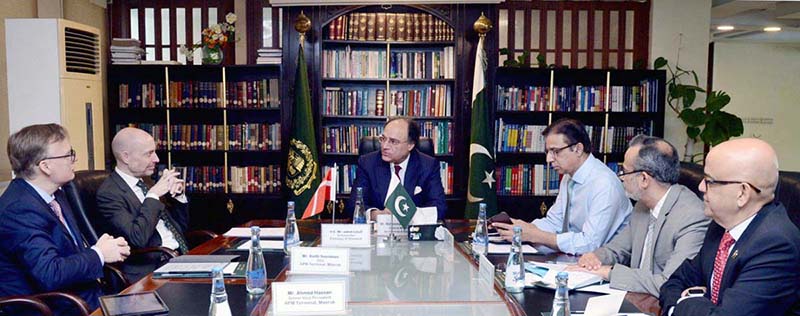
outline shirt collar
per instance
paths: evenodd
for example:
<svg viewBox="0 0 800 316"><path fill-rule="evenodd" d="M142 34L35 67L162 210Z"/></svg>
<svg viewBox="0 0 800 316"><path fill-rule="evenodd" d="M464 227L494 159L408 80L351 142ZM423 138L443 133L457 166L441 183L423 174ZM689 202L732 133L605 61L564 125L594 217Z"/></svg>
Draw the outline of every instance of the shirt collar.
<svg viewBox="0 0 800 316"><path fill-rule="evenodd" d="M739 241L738 240L747 228L754 218L758 213L756 213L751 216L728 231L729 233L735 241Z"/></svg>
<svg viewBox="0 0 800 316"><path fill-rule="evenodd" d="M137 183L142 179L138 178L137 178L127 174L117 167L115 167L115 171L131 189L137 187Z"/></svg>
<svg viewBox="0 0 800 316"><path fill-rule="evenodd" d="M410 159L411 155L411 153L409 153L409 155L398 165L401 166L401 170L403 171L407 170L408 163ZM393 166L398 164L392 164L392 167L395 167Z"/></svg>
<svg viewBox="0 0 800 316"><path fill-rule="evenodd" d="M672 186L670 186L663 196L661 198L657 203L654 208L650 210L651 213L653 217L657 219L660 213L664 203L668 195L672 188Z"/></svg>
<svg viewBox="0 0 800 316"><path fill-rule="evenodd" d="M54 195L51 195L46 192L42 189L27 180L24 179L25 182L32 187L47 204L49 204L55 199Z"/></svg>
<svg viewBox="0 0 800 316"><path fill-rule="evenodd" d="M593 168L592 163L596 160L592 154L590 153L586 160L582 164L574 174L571 178L574 181L579 184L584 183L589 177Z"/></svg>

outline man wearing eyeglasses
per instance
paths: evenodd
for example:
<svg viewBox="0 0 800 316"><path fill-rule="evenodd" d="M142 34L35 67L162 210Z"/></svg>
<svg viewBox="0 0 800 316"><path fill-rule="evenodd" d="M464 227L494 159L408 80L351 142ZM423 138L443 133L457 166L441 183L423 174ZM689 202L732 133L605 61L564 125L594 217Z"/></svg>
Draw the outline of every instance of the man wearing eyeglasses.
<svg viewBox="0 0 800 316"><path fill-rule="evenodd" d="M392 214L383 206L389 189L391 177L397 177L411 197L417 207L436 207L439 220L444 218L446 211L445 195L439 170L439 164L436 159L416 150L420 135L419 125L411 119L402 117L396 117L391 119L385 124L383 133L380 137L381 150L366 154L359 158L352 192L351 200L355 200L355 187L363 188L364 205L372 219L381 214ZM352 217L352 207L348 211Z"/></svg>
<svg viewBox="0 0 800 316"><path fill-rule="evenodd" d="M103 295L97 279L103 277L103 264L123 261L130 253L130 248L123 238L114 238L104 233L93 247L88 246L83 238L65 195L59 188L74 178L75 151L71 148L66 130L57 124L29 125L9 137L7 148L11 164L17 178L13 180L0 198L0 296L25 295L55 291L61 291L79 295L93 310L99 306L99 296ZM70 314L70 305L61 303L50 307L59 315ZM12 311L7 311L11 315L18 315Z"/></svg>
<svg viewBox="0 0 800 316"><path fill-rule="evenodd" d="M522 227L522 240L537 244L540 251L559 251L571 254L582 254L593 251L609 241L627 223L632 207L617 176L606 165L591 154L592 150L590 139L583 124L577 120L561 119L548 126L542 133L545 139L546 160L558 173L565 176L561 179L558 195L555 202L549 209L545 218L537 219L530 223L512 218L512 224L492 223L504 239L511 240L513 235L512 226Z"/></svg>
<svg viewBox="0 0 800 316"><path fill-rule="evenodd" d="M684 261L661 288L660 301L663 315L724 315L729 316L798 314L797 305L800 286L800 232L787 215L786 209L775 197L779 171L777 155L770 145L759 139L737 139L724 142L712 148L706 158L704 179L699 184L705 207L705 214L713 219L699 253L695 258Z"/></svg>
<svg viewBox="0 0 800 316"><path fill-rule="evenodd" d="M628 196L637 201L628 225L607 244L592 252L585 254L579 259L576 270L585 270L598 275L609 281L612 288L633 292L646 293L658 297L660 287L686 258L693 258L700 249L710 219L704 215L702 202L694 192L684 186L677 184L680 172L680 164L677 150L669 143L657 137L640 135L631 140L625 155L624 161L618 175Z"/></svg>

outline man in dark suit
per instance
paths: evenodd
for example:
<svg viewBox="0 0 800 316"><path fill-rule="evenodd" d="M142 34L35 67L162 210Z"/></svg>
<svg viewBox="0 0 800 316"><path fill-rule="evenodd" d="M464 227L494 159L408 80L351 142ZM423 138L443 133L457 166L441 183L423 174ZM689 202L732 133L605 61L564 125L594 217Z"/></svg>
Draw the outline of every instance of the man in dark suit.
<svg viewBox="0 0 800 316"><path fill-rule="evenodd" d="M155 152L156 147L152 136L138 128L126 128L119 131L112 141L112 151L116 160L115 170L99 187L97 193L97 202L98 210L106 223L105 227L109 233L125 236L133 249L137 249L161 246L179 251L182 255L188 251L183 235L188 225L188 202L183 192L184 182L177 178L177 172L165 169L158 182L151 186L145 185L144 180L152 175L159 160ZM122 269L131 281L138 280L158 267L165 259L158 252L134 257L123 264ZM169 208L161 201L162 197L169 200L174 207Z"/></svg>
<svg viewBox="0 0 800 316"><path fill-rule="evenodd" d="M412 198L417 207L436 207L438 219L443 220L446 213L445 196L437 160L414 149L419 142L420 130L419 125L410 118L397 117L389 120L385 125L383 133L380 137L381 150L364 155L359 158L351 193L351 201L355 201L357 187L363 187L364 205L373 220L379 214L392 214L384 206L390 183L391 177L398 177L406 190ZM348 208L348 211L352 217L352 208Z"/></svg>
<svg viewBox="0 0 800 316"><path fill-rule="evenodd" d="M660 299L663 315L780 315L791 313L792 305L797 304L800 284L800 232L788 217L785 208L775 198L775 191L778 181L778 162L776 154L770 145L763 141L755 139L737 139L722 143L712 148L706 159L704 178L698 186L704 194L705 214L713 219L698 255L693 259L685 261L662 287Z"/></svg>
<svg viewBox="0 0 800 316"><path fill-rule="evenodd" d="M75 151L71 148L66 130L57 124L27 126L10 137L7 148L12 167L17 177L13 180L0 198L0 296L25 295L54 291L68 292L78 295L93 309L99 306L99 297L102 293L97 279L103 277L103 264L122 261L129 255L130 249L123 238L113 238L108 235L101 236L95 245L90 247L86 244L64 194L59 188L74 178ZM59 315L69 314L67 305L50 306Z"/></svg>

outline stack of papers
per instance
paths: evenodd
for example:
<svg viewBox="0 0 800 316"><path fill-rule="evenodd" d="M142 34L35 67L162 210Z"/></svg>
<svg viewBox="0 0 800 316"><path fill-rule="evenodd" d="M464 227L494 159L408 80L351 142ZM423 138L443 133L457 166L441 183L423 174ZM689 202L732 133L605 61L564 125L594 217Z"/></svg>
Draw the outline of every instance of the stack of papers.
<svg viewBox="0 0 800 316"><path fill-rule="evenodd" d="M257 54L256 64L281 64L282 54L281 49L267 48L262 48L257 50Z"/></svg>
<svg viewBox="0 0 800 316"><path fill-rule="evenodd" d="M232 276L240 265L239 262L230 262L239 256L233 255L185 255L170 259L168 263L154 271L153 278L206 278L211 276L211 270L217 267L223 268L223 273L227 275Z"/></svg>
<svg viewBox="0 0 800 316"><path fill-rule="evenodd" d="M260 227L260 238L278 238L282 239L284 236L285 227ZM235 227L224 233L224 237L228 237L251 238L251 233L250 228L246 227Z"/></svg>
<svg viewBox="0 0 800 316"><path fill-rule="evenodd" d="M138 39L126 38L112 38L110 49L111 53L111 60L112 64L140 64L145 51L141 47L141 43Z"/></svg>
<svg viewBox="0 0 800 316"><path fill-rule="evenodd" d="M567 265L563 264L554 264L535 262L526 262L525 267L526 272L525 279L526 286L539 286L554 289L558 286L555 279L557 272L565 271ZM569 276L568 281L568 288L572 290L595 284L602 282L602 278L597 275L585 272L573 271L568 271Z"/></svg>

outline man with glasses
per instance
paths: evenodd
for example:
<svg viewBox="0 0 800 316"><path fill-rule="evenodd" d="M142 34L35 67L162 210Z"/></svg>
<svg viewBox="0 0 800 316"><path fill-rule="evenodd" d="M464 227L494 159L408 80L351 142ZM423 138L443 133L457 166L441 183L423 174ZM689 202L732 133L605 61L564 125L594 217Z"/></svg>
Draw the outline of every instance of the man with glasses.
<svg viewBox="0 0 800 316"><path fill-rule="evenodd" d="M796 308L800 286L800 232L787 215L786 209L775 197L779 171L777 155L770 145L759 139L737 139L724 142L712 148L706 158L704 179L699 184L705 207L705 214L714 220L710 225L699 253L695 258L684 261L661 288L660 301L663 315L771 315L798 314Z"/></svg>
<svg viewBox="0 0 800 316"><path fill-rule="evenodd" d="M65 195L59 188L74 178L75 151L71 148L66 130L57 124L29 125L9 137L7 148L12 168L17 178L13 180L0 198L0 296L25 295L54 291L61 291L79 295L93 310L99 306L99 296L103 295L97 279L103 277L103 264L123 261L131 252L124 238L114 238L104 233L94 246L88 246L83 238ZM59 304L51 307L60 316L71 312L69 304ZM16 312L6 311L13 316Z"/></svg>
<svg viewBox="0 0 800 316"><path fill-rule="evenodd" d="M702 244L710 219L704 215L702 201L690 189L678 184L680 165L677 150L669 143L657 137L640 135L632 139L625 154L624 161L618 175L628 196L637 201L628 225L606 245L581 257L578 262L578 269L585 269L609 281L612 288L633 292L648 293L658 298L660 287L686 258L694 258Z"/></svg>
<svg viewBox="0 0 800 316"><path fill-rule="evenodd" d="M160 178L154 185L147 179L155 172L156 164L160 161L156 153L156 147L153 137L141 129L129 127L120 130L113 138L111 146L116 162L115 169L99 187L96 195L98 210L105 222L105 231L125 237L134 249L154 247L164 247L175 250L182 254L186 254L188 247L183 236L188 227L189 219L188 200L184 193L184 181L178 177L177 171L165 169ZM130 281L136 281L153 271L166 260L158 252L134 257L121 266Z"/></svg>
<svg viewBox="0 0 800 316"><path fill-rule="evenodd" d="M560 119L546 128L542 134L545 138L546 159L553 169L564 176L561 180L558 195L555 202L549 209L545 218L537 219L530 223L512 218L512 224L496 223L492 224L506 241L512 239L512 226L522 227L522 240L538 244L541 251L551 251L555 250L571 254L583 254L594 250L606 243L627 223L632 207L617 176L606 165L591 154L592 150L590 139L583 124L578 121L570 119Z"/></svg>
<svg viewBox="0 0 800 316"><path fill-rule="evenodd" d="M391 119L385 124L383 133L380 137L381 150L366 154L359 158L351 193L351 200L355 201L355 187L363 188L364 205L370 217L374 219L378 214L392 214L383 206L388 193L391 177L397 177L411 197L417 207L436 207L439 220L444 218L446 211L445 196L439 169L439 164L436 159L416 150L420 135L420 129L418 124L410 118L396 117ZM348 211L352 217L352 207Z"/></svg>

